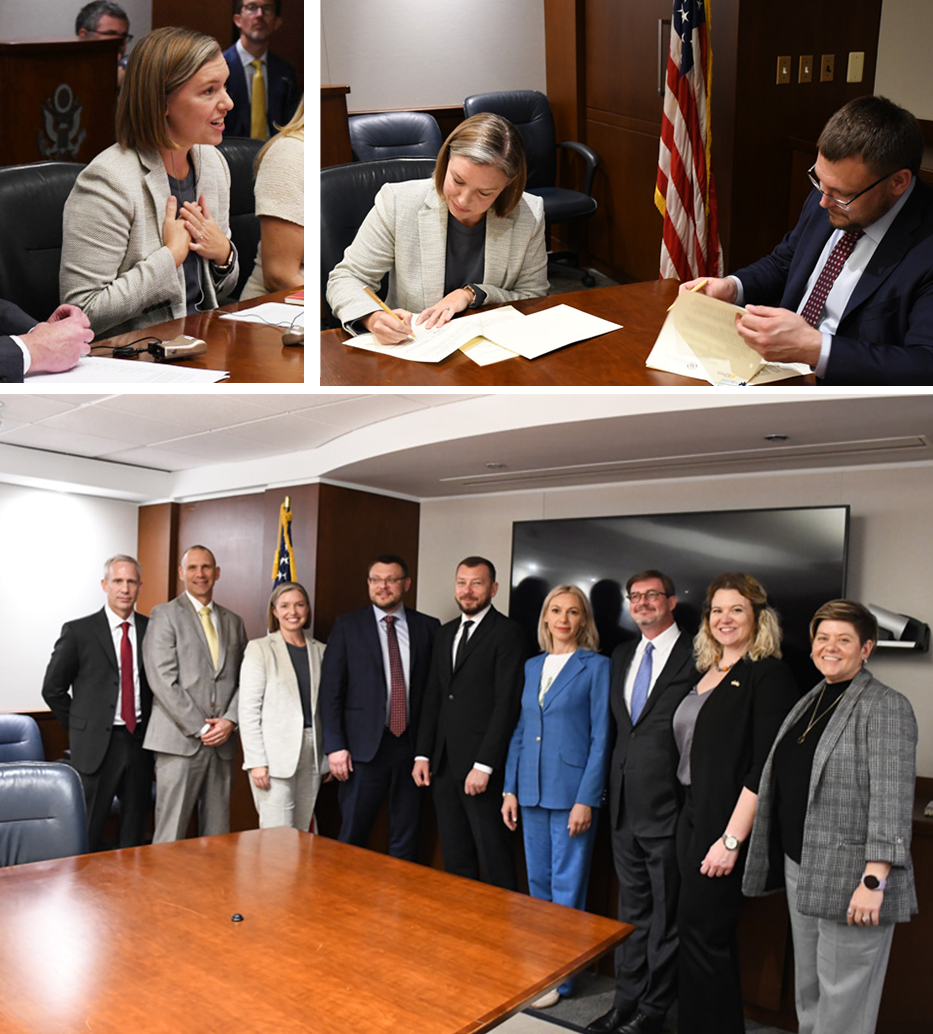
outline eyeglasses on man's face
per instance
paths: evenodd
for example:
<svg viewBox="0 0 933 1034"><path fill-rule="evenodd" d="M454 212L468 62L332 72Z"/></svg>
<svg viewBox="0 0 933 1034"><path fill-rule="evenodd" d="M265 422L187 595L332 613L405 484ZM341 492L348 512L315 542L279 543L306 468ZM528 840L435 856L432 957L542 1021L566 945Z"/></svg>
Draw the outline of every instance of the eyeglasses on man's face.
<svg viewBox="0 0 933 1034"><path fill-rule="evenodd" d="M632 603L637 603L643 599L650 603L653 603L660 598L669 596L665 592L650 590L646 592L630 592L626 598Z"/></svg>
<svg viewBox="0 0 933 1034"><path fill-rule="evenodd" d="M263 17L270 17L274 14L275 8L274 4L267 4L247 3L242 6L241 12L251 16L261 13Z"/></svg>
<svg viewBox="0 0 933 1034"><path fill-rule="evenodd" d="M392 586L400 583L406 580L404 576L397 576L381 578L369 576L368 583L374 586L381 585L387 585Z"/></svg>
<svg viewBox="0 0 933 1034"><path fill-rule="evenodd" d="M813 186L825 197L830 201L842 209L847 210L857 199L873 189L894 174L893 172L885 175L880 178L867 187L852 196L847 200L840 199L822 190L821 184L814 172L815 168L815 164L807 171L808 178Z"/></svg>

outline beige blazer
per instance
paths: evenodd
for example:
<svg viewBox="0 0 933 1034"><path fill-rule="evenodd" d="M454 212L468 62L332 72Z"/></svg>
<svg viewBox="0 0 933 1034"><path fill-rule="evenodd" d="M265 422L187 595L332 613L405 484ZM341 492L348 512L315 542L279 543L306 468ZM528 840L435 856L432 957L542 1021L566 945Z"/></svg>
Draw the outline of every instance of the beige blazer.
<svg viewBox="0 0 933 1034"><path fill-rule="evenodd" d="M304 722L297 680L286 643L278 630L261 639L250 641L247 646L240 675L239 719L245 769L268 767L270 776L277 778L291 778L296 772L302 740ZM311 677L311 704L313 719L315 764L318 771L327 771L318 701L318 694L324 645L306 635Z"/></svg>
<svg viewBox="0 0 933 1034"><path fill-rule="evenodd" d="M97 335L116 334L184 316L187 310L184 274L161 239L170 182L159 154L126 149L114 144L95 158L79 175L64 208L60 285L61 300L82 307ZM229 238L230 175L224 156L212 146L198 145L192 148L196 196L204 195L211 214ZM202 298L197 308L213 309L235 289L239 269L235 258L233 268L218 282L213 276L209 260L200 260Z"/></svg>
<svg viewBox="0 0 933 1034"><path fill-rule="evenodd" d="M390 273L387 305L418 313L444 297L448 210L446 202L437 194L433 179L386 184L378 192L374 205L340 263L329 275L326 298L343 325L373 312L375 306L364 290L365 285L377 291L386 272ZM508 217L500 218L491 211L487 213L484 279L480 286L491 304L546 295L548 289L543 200L525 193Z"/></svg>

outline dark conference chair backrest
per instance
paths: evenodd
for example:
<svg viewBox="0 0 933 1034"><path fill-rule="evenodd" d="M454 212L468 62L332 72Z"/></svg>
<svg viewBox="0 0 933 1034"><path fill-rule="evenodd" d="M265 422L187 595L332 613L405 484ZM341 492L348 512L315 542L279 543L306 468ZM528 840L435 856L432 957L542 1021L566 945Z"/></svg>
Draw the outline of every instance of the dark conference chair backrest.
<svg viewBox="0 0 933 1034"><path fill-rule="evenodd" d="M254 179L253 167L256 155L265 141L236 137L225 137L218 146L229 166L231 178L230 207L230 224L231 236L239 257L239 276L234 296L237 300L252 272L261 235L260 221L255 212Z"/></svg>
<svg viewBox="0 0 933 1034"><path fill-rule="evenodd" d="M65 764L41 762L11 762L0 765L0 866L14 865L87 853L86 811L81 781L77 772Z"/></svg>
<svg viewBox="0 0 933 1034"><path fill-rule="evenodd" d="M353 156L356 161L371 161L397 157L420 157L437 158L442 142L441 132L435 117L423 112L409 112L405 111L351 116L349 120L349 132Z"/></svg>
<svg viewBox="0 0 933 1034"><path fill-rule="evenodd" d="M556 178L556 136L553 118L549 102L546 96L538 91L519 90L504 92L473 95L464 100L464 115L468 117L485 112L497 114L511 121L520 131L525 147L528 170L526 189L554 186Z"/></svg>
<svg viewBox="0 0 933 1034"><path fill-rule="evenodd" d="M339 263L373 205L376 194L384 183L428 178L434 174L435 160L427 158L394 158L381 161L359 162L322 168L320 176L321 202L321 295L324 300L329 272ZM338 325L325 301L325 310L328 321L334 326Z"/></svg>
<svg viewBox="0 0 933 1034"><path fill-rule="evenodd" d="M45 761L45 756L38 724L31 716L20 714L0 714L0 763L19 761Z"/></svg>
<svg viewBox="0 0 933 1034"><path fill-rule="evenodd" d="M77 177L84 166L78 163L50 161L0 168L0 298L13 302L39 321L44 321L59 304L59 272L61 261L63 208Z"/></svg>

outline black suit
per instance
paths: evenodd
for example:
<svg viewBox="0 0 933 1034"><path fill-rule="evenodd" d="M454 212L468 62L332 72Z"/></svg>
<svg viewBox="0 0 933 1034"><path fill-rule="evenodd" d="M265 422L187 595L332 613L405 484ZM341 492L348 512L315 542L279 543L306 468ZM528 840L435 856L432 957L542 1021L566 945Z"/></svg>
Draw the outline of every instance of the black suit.
<svg viewBox="0 0 933 1034"><path fill-rule="evenodd" d="M68 733L73 767L80 773L87 803L90 851L101 850L101 838L115 794L121 800L119 847L137 846L145 842L146 824L151 803L152 755L141 747L153 702L143 666L141 646L149 618L136 613L135 621L141 716L132 735L123 725L113 725L120 693L120 670L106 608L91 615L65 623L54 648L43 682L42 696Z"/></svg>
<svg viewBox="0 0 933 1034"><path fill-rule="evenodd" d="M679 880L674 838L681 794L676 776L678 754L672 730L672 715L695 680L694 658L690 638L681 632L647 699L644 709L633 727L624 696L625 681L640 640L622 644L613 651L610 704L617 733L609 771L611 833L614 859L619 882L619 918L637 927L617 950L615 1006L627 1010L637 1008L660 1023L673 1001L676 991L676 915Z"/></svg>
<svg viewBox="0 0 933 1034"><path fill-rule="evenodd" d="M383 800L389 795L390 855L415 861L421 796L412 778L416 737L430 665L432 645L440 624L437 619L405 607L404 614L409 634L408 729L398 738L387 729L387 681L376 615L372 605L338 617L324 652L319 699L325 754L348 749L354 766L348 780L339 783L341 815L340 841L365 847Z"/></svg>
<svg viewBox="0 0 933 1034"><path fill-rule="evenodd" d="M39 322L11 302L0 300L0 383L22 383L24 379L24 364L22 352L18 345L10 339L10 335L20 335L32 329Z"/></svg>
<svg viewBox="0 0 933 1034"><path fill-rule="evenodd" d="M461 622L459 617L443 626L437 634L417 742L417 755L430 758L439 836L446 869L453 873L511 889L516 887L512 839L501 817L502 790L506 757L511 736L517 722L523 681L524 635L519 625L491 607L469 637L460 665L454 670L453 643ZM485 792L471 797L464 792L464 781L476 762L493 769Z"/></svg>
<svg viewBox="0 0 933 1034"><path fill-rule="evenodd" d="M298 89L295 70L288 62L268 51L267 56L267 118L270 136L276 132L275 125L284 126L295 114L301 95ZM222 53L230 71L226 89L235 106L225 117L224 136L251 137L251 107L246 79L246 73L235 44Z"/></svg>

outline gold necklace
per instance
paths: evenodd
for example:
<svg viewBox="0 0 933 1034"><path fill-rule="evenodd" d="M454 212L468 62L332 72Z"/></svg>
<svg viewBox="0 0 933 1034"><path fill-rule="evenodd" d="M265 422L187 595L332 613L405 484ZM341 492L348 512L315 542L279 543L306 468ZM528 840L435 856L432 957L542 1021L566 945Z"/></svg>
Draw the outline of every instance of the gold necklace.
<svg viewBox="0 0 933 1034"><path fill-rule="evenodd" d="M831 704L818 717L816 713L820 705L828 683L824 683L823 689L816 701L810 721L807 727L797 740L798 744L803 744L807 735L822 718L831 711L834 706L838 703L845 691L844 688Z"/></svg>

